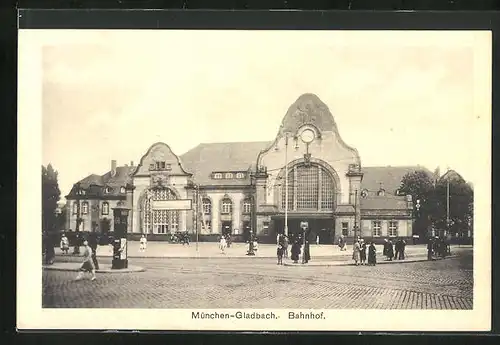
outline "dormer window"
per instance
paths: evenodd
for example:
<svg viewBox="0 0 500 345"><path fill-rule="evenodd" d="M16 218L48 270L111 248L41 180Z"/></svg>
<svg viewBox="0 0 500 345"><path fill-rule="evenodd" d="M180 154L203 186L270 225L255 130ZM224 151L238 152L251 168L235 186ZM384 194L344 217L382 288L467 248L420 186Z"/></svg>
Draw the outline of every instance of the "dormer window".
<svg viewBox="0 0 500 345"><path fill-rule="evenodd" d="M109 187L105 187L105 194L108 194L112 192L112 189Z"/></svg>
<svg viewBox="0 0 500 345"><path fill-rule="evenodd" d="M231 173L226 173L225 176L226 179L232 179L233 178L233 174Z"/></svg>
<svg viewBox="0 0 500 345"><path fill-rule="evenodd" d="M215 173L213 176L214 179L222 179L222 174L220 173Z"/></svg>
<svg viewBox="0 0 500 345"><path fill-rule="evenodd" d="M378 196L385 196L385 190L384 189L380 189L377 193Z"/></svg>
<svg viewBox="0 0 500 345"><path fill-rule="evenodd" d="M240 172L241 173L237 173L236 176L237 179L243 179L245 178L245 174Z"/></svg>
<svg viewBox="0 0 500 345"><path fill-rule="evenodd" d="M125 187L121 187L120 189L120 193L122 193L122 194L126 192Z"/></svg>

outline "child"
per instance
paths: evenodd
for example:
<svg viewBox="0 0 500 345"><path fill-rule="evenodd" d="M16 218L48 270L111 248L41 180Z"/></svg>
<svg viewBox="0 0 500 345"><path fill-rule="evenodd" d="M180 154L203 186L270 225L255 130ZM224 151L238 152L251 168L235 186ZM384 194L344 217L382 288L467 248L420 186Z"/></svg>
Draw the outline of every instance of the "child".
<svg viewBox="0 0 500 345"><path fill-rule="evenodd" d="M94 265L92 259L92 250L89 245L87 240L86 239L83 243L84 247L84 251L83 262L80 268L80 271L76 278L76 280L81 280L83 277L85 272L90 272L92 276L90 280L95 281L96 279L95 270Z"/></svg>
<svg viewBox="0 0 500 345"><path fill-rule="evenodd" d="M220 242L219 246L222 253L225 254L225 250L227 246L227 244L226 240L224 236L221 236L220 241Z"/></svg>
<svg viewBox="0 0 500 345"><path fill-rule="evenodd" d="M284 252L284 248L283 247L281 244L278 244L277 251L277 257L278 261L277 264L279 265L283 265L283 260L282 262Z"/></svg>
<svg viewBox="0 0 500 345"><path fill-rule="evenodd" d="M140 239L140 252L144 252L146 249L147 244L147 240L144 234L143 234Z"/></svg>
<svg viewBox="0 0 500 345"><path fill-rule="evenodd" d="M64 254L68 254L69 250L69 241L67 237L63 234L61 239L60 246L61 250Z"/></svg>

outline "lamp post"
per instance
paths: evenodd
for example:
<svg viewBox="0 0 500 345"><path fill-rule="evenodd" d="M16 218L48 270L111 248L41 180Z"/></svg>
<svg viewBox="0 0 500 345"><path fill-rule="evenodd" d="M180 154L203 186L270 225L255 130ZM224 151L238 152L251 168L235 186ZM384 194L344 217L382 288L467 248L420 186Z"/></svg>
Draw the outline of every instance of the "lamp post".
<svg viewBox="0 0 500 345"><path fill-rule="evenodd" d="M288 133L286 133L285 138L285 220L284 231L284 235L288 237L288 192L289 194L288 187L288 174L289 176L288 167L288 154L287 156L288 150L288 137L289 139Z"/></svg>
<svg viewBox="0 0 500 345"><path fill-rule="evenodd" d="M83 191L81 187L81 184L79 182L74 185L75 194L75 198L77 202L76 223L75 234L76 232L75 244L73 254L80 254L80 246L79 229L82 219L81 220L80 208L80 204L81 196L83 195Z"/></svg>
<svg viewBox="0 0 500 345"><path fill-rule="evenodd" d="M194 204L195 206L195 222L196 242L196 252L200 251L199 250L199 228L198 221L200 202L199 191L199 187L196 183L192 186L194 187L195 195L194 194L195 200ZM202 220L204 219L202 214ZM201 206L203 209L203 204Z"/></svg>

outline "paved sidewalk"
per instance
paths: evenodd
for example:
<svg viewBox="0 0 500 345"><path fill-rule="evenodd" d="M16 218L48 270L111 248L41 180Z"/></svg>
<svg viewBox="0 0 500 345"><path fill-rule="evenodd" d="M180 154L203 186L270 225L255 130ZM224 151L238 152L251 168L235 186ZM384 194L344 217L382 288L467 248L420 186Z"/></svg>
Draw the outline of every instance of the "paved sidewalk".
<svg viewBox="0 0 500 345"><path fill-rule="evenodd" d="M81 263L69 262L56 262L51 265L43 265L43 269L47 270L64 271L79 271ZM129 266L125 269L111 269L111 265L105 264L101 264L100 269L96 270L96 273L130 273L143 272L147 269L137 266Z"/></svg>
<svg viewBox="0 0 500 345"><path fill-rule="evenodd" d="M229 249L228 247L223 255L218 247L218 243L212 242L202 242L198 244L198 250L195 242L188 245L174 244L163 242L148 242L146 252L139 251L139 241L128 241L128 257L133 258L232 258L236 257L241 258L276 258L276 245L270 244L259 244L258 249L255 256L247 256L247 244L243 243L233 243ZM340 251L338 246L334 245L313 245L310 246L311 257L315 259L334 259L344 257L349 259L352 255L352 251L350 245L346 251ZM405 253L408 258L417 255L427 255L427 250L425 245L407 245ZM98 246L97 253L97 257L112 257L112 252L111 246ZM472 246L460 246L455 245L450 247L452 253L457 250L467 249L471 250ZM65 256L59 248L55 248L56 255ZM383 245L377 246L377 253L382 253ZM71 246L69 255L72 255L73 248Z"/></svg>

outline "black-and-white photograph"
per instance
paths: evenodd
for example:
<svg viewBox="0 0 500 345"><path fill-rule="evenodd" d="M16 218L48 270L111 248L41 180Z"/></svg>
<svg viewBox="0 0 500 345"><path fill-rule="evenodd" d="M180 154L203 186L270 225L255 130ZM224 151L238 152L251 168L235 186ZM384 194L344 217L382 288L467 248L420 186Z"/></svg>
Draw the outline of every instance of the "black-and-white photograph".
<svg viewBox="0 0 500 345"><path fill-rule="evenodd" d="M20 33L20 74L38 78L39 90L31 84L20 84L20 122L31 122L26 129L40 133L21 136L20 170L28 166L32 185L40 182L41 201L29 207L34 212L19 224L19 237L36 245L21 250L34 261L31 292L43 311L71 310L71 316L92 308L88 321L101 310L126 309L187 310L182 318L203 330L203 322L250 322L285 323L281 328L300 329L302 324L315 321L335 330L366 313L388 327L392 322L411 323L411 313L396 321L391 311L427 311L416 319L442 319L443 311L481 312L489 301L490 278L477 272L489 272L490 231L489 214L491 98L491 34L479 31L202 31L162 30L154 31L58 30L31 32ZM39 120L26 119L30 107L39 107ZM34 102L23 101L22 90L36 93ZM42 155L31 161L21 153L38 150ZM42 179L34 175L35 162L41 162ZM475 328L479 319L461 320ZM181 319L153 324L167 327ZM348 321L335 312L350 312Z"/></svg>

